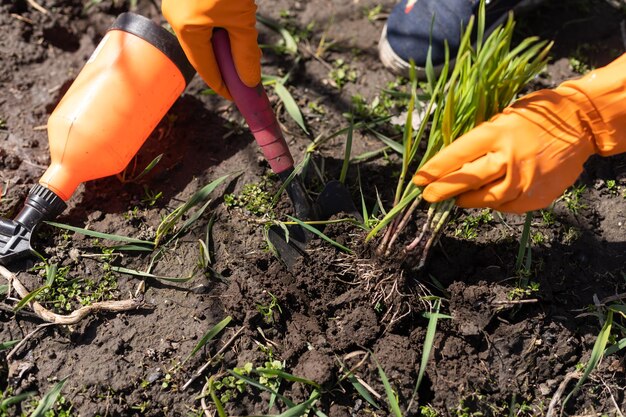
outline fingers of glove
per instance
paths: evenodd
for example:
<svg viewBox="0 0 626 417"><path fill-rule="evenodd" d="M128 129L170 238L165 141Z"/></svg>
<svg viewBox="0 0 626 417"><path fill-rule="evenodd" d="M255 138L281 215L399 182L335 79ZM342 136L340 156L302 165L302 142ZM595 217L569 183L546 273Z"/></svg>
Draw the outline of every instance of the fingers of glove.
<svg viewBox="0 0 626 417"><path fill-rule="evenodd" d="M464 164L461 168L438 179L426 187L423 193L423 197L428 201L433 202L439 202L451 198L468 191L478 189L483 186L497 180L505 175L506 171L506 162L502 156L491 152L486 155L472 162Z"/></svg>
<svg viewBox="0 0 626 417"><path fill-rule="evenodd" d="M211 40L213 28L206 26L195 27L187 26L181 29L177 34L181 42L181 44L190 62L209 86L218 94L232 101L232 97L228 91L221 76L212 45Z"/></svg>
<svg viewBox="0 0 626 417"><path fill-rule="evenodd" d="M488 207L496 209L520 197L522 190L518 184L519 182L518 176L514 173L510 173L501 180L488 184L477 190L465 192L457 197L457 206L465 208L479 208Z"/></svg>
<svg viewBox="0 0 626 417"><path fill-rule="evenodd" d="M255 87L261 82L261 68L260 66L261 52L257 42L257 38L258 34L254 26L250 27L246 26L240 28L228 29L234 63L239 77L246 86L251 87Z"/></svg>
<svg viewBox="0 0 626 417"><path fill-rule="evenodd" d="M500 131L488 122L482 124L456 140L441 151L429 161L417 172L413 178L413 182L419 186L424 186L444 176L461 168L464 164L474 161L492 151L497 147L498 132Z"/></svg>

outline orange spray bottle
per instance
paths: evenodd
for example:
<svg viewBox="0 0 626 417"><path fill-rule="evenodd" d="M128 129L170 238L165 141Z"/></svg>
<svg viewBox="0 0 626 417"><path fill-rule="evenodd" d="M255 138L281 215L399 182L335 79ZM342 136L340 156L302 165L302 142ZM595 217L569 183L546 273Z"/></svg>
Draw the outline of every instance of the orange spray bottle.
<svg viewBox="0 0 626 417"><path fill-rule="evenodd" d="M0 219L0 263L6 264L31 253L30 238L35 227L44 220L54 218L66 208L66 202L82 182L116 174L124 169L168 110L182 93L195 72L187 60L175 36L151 20L133 13L124 13L117 18L49 118L47 125L51 158L51 164L35 187L31 190L23 208L14 220Z"/></svg>

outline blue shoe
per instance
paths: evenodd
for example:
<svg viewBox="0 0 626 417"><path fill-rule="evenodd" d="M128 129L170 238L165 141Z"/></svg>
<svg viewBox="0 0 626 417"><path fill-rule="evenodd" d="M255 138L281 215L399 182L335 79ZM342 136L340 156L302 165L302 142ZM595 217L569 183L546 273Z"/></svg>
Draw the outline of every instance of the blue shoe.
<svg viewBox="0 0 626 417"><path fill-rule="evenodd" d="M444 40L448 43L451 60L455 57L459 46L461 33L471 16L477 13L480 0L402 0L393 9L383 30L379 43L379 55L382 63L394 73L407 76L409 72L411 58L415 63L419 78L425 78L424 69L431 36L432 36L432 60L436 71L441 70L445 59L445 51ZM486 11L485 37L492 32L497 25L506 20L509 11L514 10L526 9L541 2L543 0L487 0Z"/></svg>

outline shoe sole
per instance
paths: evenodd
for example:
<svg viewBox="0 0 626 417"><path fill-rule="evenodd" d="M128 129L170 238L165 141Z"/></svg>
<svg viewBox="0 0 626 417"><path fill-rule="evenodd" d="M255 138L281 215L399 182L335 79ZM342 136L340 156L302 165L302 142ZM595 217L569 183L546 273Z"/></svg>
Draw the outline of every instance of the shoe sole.
<svg viewBox="0 0 626 417"><path fill-rule="evenodd" d="M387 37L387 24L385 23L378 45L379 57L384 66L391 72L397 75L408 77L410 70L410 63L403 59L394 52L389 43ZM524 0L513 8L514 12L524 11L534 8L546 0ZM485 37L489 36L497 26L503 23L507 18L509 14L505 14L492 24L485 32ZM424 67L415 66L416 74L419 80L426 80L426 72ZM445 64L434 66L435 75L439 75ZM455 58L452 58L449 63L451 69L455 65Z"/></svg>

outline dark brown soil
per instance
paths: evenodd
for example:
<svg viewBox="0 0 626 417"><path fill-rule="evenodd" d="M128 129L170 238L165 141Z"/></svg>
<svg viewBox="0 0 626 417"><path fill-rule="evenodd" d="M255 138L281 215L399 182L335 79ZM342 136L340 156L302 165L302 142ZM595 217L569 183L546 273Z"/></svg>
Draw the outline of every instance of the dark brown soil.
<svg viewBox="0 0 626 417"><path fill-rule="evenodd" d="M140 172L157 154L165 155L153 171L138 182L124 183L113 177L82 184L59 221L108 233L152 239L161 218L206 184L224 174L243 171L213 193L214 201L192 229L154 261L151 272L161 276L194 278L184 283L145 279L144 306L135 312L93 315L74 326L51 326L39 332L2 366L0 389L6 397L26 391L47 392L56 381L68 377L62 393L74 416L202 416L199 396L207 377L250 363L256 368L277 359L288 373L315 381L322 388L317 408L330 417L389 415L376 359L396 391L405 415L513 415L544 415L565 378L588 360L601 325L594 304L626 290L626 157L592 158L578 183L586 186L577 208L559 201L550 220L537 213L533 221L532 267L528 279L539 285L525 303L510 303L510 296L517 287L515 263L524 217L495 214L471 236L462 234L464 219L481 211L460 212L433 250L427 268L418 272L399 259L378 259L359 228L342 224L327 226L325 233L356 251L347 255L315 238L306 257L289 270L270 253L254 215L225 206L220 196L267 177L269 170L247 130L238 127L241 118L227 101L203 93L205 86L197 76L142 148L134 163ZM3 189L0 214L12 217L49 162L45 125L48 116L116 16L130 7L127 1L113 1L39 0L46 14L25 0L0 0L0 121L0 183ZM313 138L345 127L355 93L370 101L395 77L386 72L377 59L376 44L385 19L369 20L366 12L379 3L389 12L395 1L262 1L258 2L260 13L304 29L314 21L313 35L304 41L301 63L266 49L263 60L264 73L281 74L293 69L289 85L306 118L311 135L307 138L272 96L297 160ZM625 15L601 1L577 1L567 6L549 1L520 20L517 36L539 35L557 41L549 67L528 89L548 88L576 75L571 63L599 67L624 51L619 26ZM34 246L52 262L70 268L69 277L100 281L109 275L98 241L43 225ZM617 415L626 408L624 350L606 358L564 410L569 415ZM360 163L359 168L368 205L375 204L376 188L389 205L397 166L393 158ZM0 316L0 342L23 338L43 322L24 310L12 314L13 301L5 298ZM453 318L440 318L424 379L412 403L428 322L424 315L430 293L442 297L441 312ZM283 402L269 411L269 395L251 388L225 405L229 415L280 414ZM344 146L343 136L325 145L315 157L324 164L327 179L338 178ZM214 262L207 271L198 271L198 239L204 239L211 214L216 216L212 234ZM357 71L357 79L340 90L331 85L328 66L341 58ZM226 315L234 318L225 331L181 366L202 336ZM370 406L346 378L348 368L380 395L381 410ZM143 280L115 273L116 288L107 293L117 299L127 299ZM147 271L154 254L115 256L109 264ZM279 392L297 404L309 398L310 387L284 380ZM11 267L31 289L39 287L43 279L31 263ZM356 131L353 155L381 147L373 135ZM241 328L235 339L186 390L182 385ZM163 22L155 2L139 0L134 11ZM335 44L319 60L312 57L323 35ZM261 27L261 44L276 44L279 36ZM359 202L356 168L351 168L348 184ZM147 191L163 193L152 205L146 199ZM275 299L279 306L265 316L261 311ZM25 404L1 416L29 411ZM289 203L282 201L278 212L289 211ZM326 111L318 114L309 103L315 103ZM574 387L575 378L565 387L564 396ZM313 194L320 186L310 180Z"/></svg>

